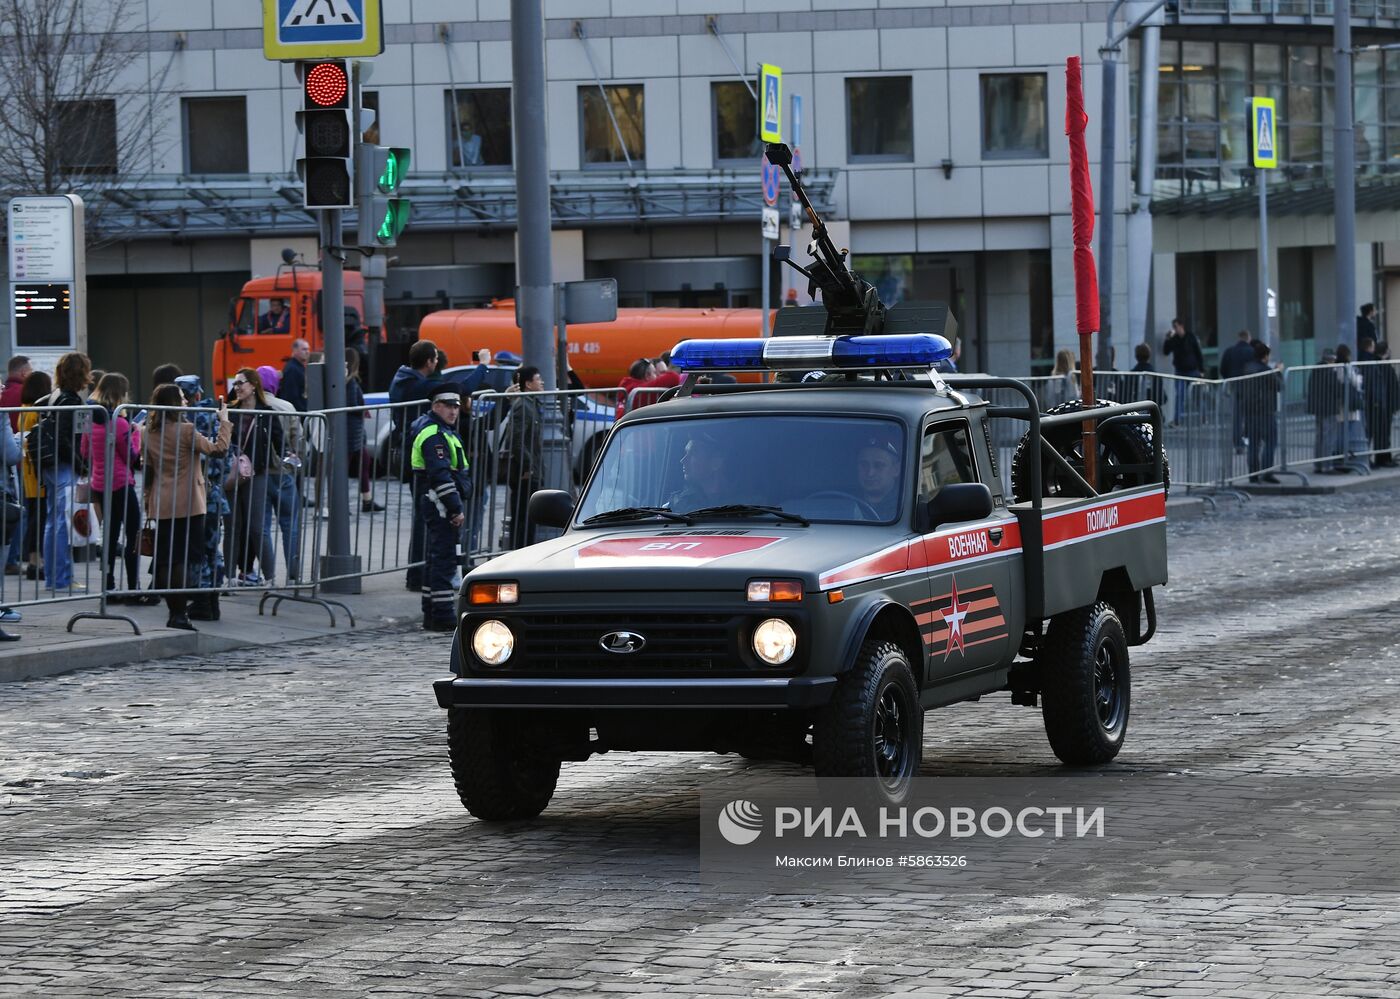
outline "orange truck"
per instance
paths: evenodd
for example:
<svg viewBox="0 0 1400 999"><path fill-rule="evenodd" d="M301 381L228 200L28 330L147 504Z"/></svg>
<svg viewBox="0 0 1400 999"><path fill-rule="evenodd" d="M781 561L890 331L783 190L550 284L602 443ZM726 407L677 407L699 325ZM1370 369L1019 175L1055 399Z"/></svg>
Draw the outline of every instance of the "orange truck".
<svg viewBox="0 0 1400 999"><path fill-rule="evenodd" d="M214 384L225 387L239 368L269 365L281 369L296 338L306 338L315 354L324 351L324 337L320 319L321 273L317 268L290 264L280 268L276 276L255 278L245 283L239 297L230 302L228 327L214 345L212 364ZM569 358L573 368L588 388L616 388L637 358L657 356L682 340L759 336L762 321L760 309L676 308L620 308L614 322L572 325L567 328ZM521 354L521 332L515 322L514 301L498 300L484 308L443 310L424 316L417 337L433 341L446 353L451 367L470 365L477 349ZM370 326L374 317L364 317L364 283L358 271L344 272L345 306Z"/></svg>
<svg viewBox="0 0 1400 999"><path fill-rule="evenodd" d="M633 361L643 357L654 358L684 339L709 339L759 336L762 322L760 309L676 308L620 308L615 322L569 325L567 331L569 361L587 388L615 388L628 373ZM447 354L451 366L469 365L476 350L521 352L521 332L515 321L514 301L500 299L487 308L436 311L422 318L418 339L432 341ZM538 364L535 359L525 358L526 362Z"/></svg>
<svg viewBox="0 0 1400 999"><path fill-rule="evenodd" d="M314 352L324 351L324 335L321 322L322 274L316 267L288 265L280 268L276 276L255 278L244 284L240 296L230 302L228 326L214 345L212 363L213 382L218 387L226 386L238 369L270 365L280 370L291 352L292 340L305 338ZM344 276L344 302L347 312L353 309L360 322L369 323L372 318L364 315L363 281L358 271L345 271Z"/></svg>

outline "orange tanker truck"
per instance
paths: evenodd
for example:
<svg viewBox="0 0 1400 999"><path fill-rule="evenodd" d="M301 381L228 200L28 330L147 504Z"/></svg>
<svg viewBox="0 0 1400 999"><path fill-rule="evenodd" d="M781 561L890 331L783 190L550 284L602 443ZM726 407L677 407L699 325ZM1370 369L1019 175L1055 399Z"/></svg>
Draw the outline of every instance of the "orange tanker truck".
<svg viewBox="0 0 1400 999"><path fill-rule="evenodd" d="M758 336L761 326L761 309L678 308L620 308L614 322L571 325L567 327L568 352L571 366L587 388L610 388L618 386L635 359L656 357L684 339L710 339ZM422 318L418 338L434 341L446 354L452 366L470 364L477 349L521 353L521 331L516 325L513 300L500 300L485 308L437 311ZM537 359L525 358L526 363L538 364Z"/></svg>
<svg viewBox="0 0 1400 999"><path fill-rule="evenodd" d="M269 365L281 369L296 338L305 338L318 355L324 348L324 333L320 320L321 274L317 268L290 264L280 268L276 276L255 278L245 283L239 297L230 301L228 326L213 348L212 372L215 385L226 385L239 368ZM657 356L684 339L710 339L758 336L762 310L703 308L620 308L614 322L570 325L567 330L569 360L587 388L616 388L637 358ZM498 300L483 308L443 310L426 315L421 322L417 338L431 340L447 354L450 367L472 364L474 352L482 348L521 354L521 332L515 322L514 301ZM382 326L382 318L364 316L363 281L358 271L345 271L344 288L347 324Z"/></svg>

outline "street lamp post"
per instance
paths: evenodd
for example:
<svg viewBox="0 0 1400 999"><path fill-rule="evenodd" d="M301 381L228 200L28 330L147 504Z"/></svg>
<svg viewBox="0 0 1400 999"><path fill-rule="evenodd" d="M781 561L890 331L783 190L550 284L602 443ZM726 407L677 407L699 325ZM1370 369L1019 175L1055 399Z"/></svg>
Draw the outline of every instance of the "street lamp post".
<svg viewBox="0 0 1400 999"><path fill-rule="evenodd" d="M1354 118L1352 84L1352 61L1354 57L1351 41L1350 0L1338 0L1334 5L1334 42L1335 88L1333 153L1335 242L1335 314L1337 343L1350 345L1352 356L1356 357L1355 326L1356 301L1355 218L1355 179Z"/></svg>

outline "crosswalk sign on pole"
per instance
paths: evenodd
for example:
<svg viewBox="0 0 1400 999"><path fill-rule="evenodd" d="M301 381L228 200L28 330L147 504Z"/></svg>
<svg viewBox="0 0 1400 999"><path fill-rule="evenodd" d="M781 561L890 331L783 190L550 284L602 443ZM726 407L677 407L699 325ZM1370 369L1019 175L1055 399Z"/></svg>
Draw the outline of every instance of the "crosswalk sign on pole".
<svg viewBox="0 0 1400 999"><path fill-rule="evenodd" d="M1274 99L1254 97L1251 104L1251 139L1253 166L1262 169L1277 169L1277 137L1276 104Z"/></svg>
<svg viewBox="0 0 1400 999"><path fill-rule="evenodd" d="M759 97L760 105L759 123L760 127L760 139L766 143L770 142L775 143L782 141L781 126L781 81L782 71L779 67L768 64L761 64Z"/></svg>
<svg viewBox="0 0 1400 999"><path fill-rule="evenodd" d="M263 0L264 56L270 60L297 60L375 56L383 52L383 36L381 0Z"/></svg>

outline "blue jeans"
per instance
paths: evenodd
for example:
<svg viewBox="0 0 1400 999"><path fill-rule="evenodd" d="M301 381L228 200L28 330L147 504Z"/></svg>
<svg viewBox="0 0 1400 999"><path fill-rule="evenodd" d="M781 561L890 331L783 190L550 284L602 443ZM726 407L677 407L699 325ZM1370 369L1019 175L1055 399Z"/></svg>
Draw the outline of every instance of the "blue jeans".
<svg viewBox="0 0 1400 999"><path fill-rule="evenodd" d="M42 469L47 514L43 537L42 551L47 589L62 590L70 589L72 582L72 554L70 540L70 519L72 511L72 496L75 480L74 470L71 465L60 464Z"/></svg>
<svg viewBox="0 0 1400 999"><path fill-rule="evenodd" d="M1179 422L1185 419L1188 415L1186 411L1188 398L1188 393L1191 386L1189 382L1182 380L1176 380L1175 409L1173 416L1173 422ZM1181 378L1197 378L1202 374L1198 371L1178 372L1176 374Z"/></svg>
<svg viewBox="0 0 1400 999"><path fill-rule="evenodd" d="M270 476L264 520L264 536L263 551L267 561L266 572L270 577L276 573L276 549L272 539L272 519L275 512L280 529L288 579L299 578L299 530L302 510L295 477L291 475Z"/></svg>
<svg viewBox="0 0 1400 999"><path fill-rule="evenodd" d="M12 533L8 540L5 561L5 565L19 565L25 529L25 512L23 502L19 499L14 499L20 509L20 517L12 529Z"/></svg>

